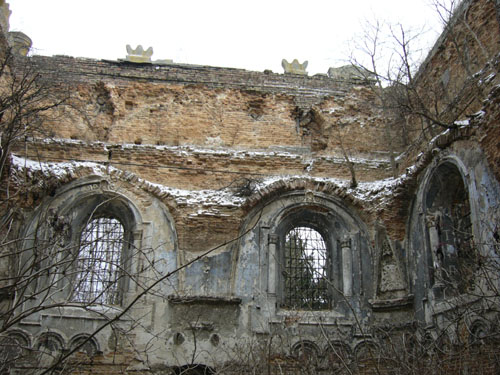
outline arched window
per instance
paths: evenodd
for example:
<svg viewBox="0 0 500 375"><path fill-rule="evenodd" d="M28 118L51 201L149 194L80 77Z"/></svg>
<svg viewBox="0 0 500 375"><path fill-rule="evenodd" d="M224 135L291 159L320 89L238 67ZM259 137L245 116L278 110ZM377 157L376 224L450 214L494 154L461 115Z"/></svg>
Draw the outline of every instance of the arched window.
<svg viewBox="0 0 500 375"><path fill-rule="evenodd" d="M283 248L283 265L282 269L284 290L283 301L283 305L287 307L313 309L323 309L330 308L331 304L331 300L329 290L329 252L325 241L323 237L319 232L312 228L307 226L297 226L289 230L285 237Z"/></svg>
<svg viewBox="0 0 500 375"><path fill-rule="evenodd" d="M76 261L76 269L72 300L80 302L106 304L121 304L121 294L120 279L123 275L122 271L123 254L125 242L125 229L121 222L115 217L99 217L90 220L81 232L78 255Z"/></svg>
<svg viewBox="0 0 500 375"><path fill-rule="evenodd" d="M254 296L259 306L252 311L257 317L252 321L258 323L251 328L264 333L268 328L259 323L264 309L258 307L265 303L269 311L264 312L277 319L295 317L304 322L311 322L311 318L333 322L335 318L352 314L352 305L360 306L360 301L368 307L368 299L374 295L373 268L372 250L366 226L355 213L337 197L321 192L296 190L274 196L271 201L266 204L264 210L256 207L246 223L261 222L242 241L246 246L241 246L235 271L235 292L244 295L250 295L259 289L259 296ZM255 279L255 266L249 267L249 259L253 259L259 266L259 278ZM262 294L266 298L265 302L260 300ZM300 313L307 310L305 314Z"/></svg>

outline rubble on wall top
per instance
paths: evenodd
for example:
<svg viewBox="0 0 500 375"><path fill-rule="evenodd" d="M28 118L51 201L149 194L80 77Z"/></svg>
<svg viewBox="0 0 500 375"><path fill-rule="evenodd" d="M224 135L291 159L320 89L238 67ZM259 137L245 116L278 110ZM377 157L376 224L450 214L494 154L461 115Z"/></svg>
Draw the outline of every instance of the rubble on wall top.
<svg viewBox="0 0 500 375"><path fill-rule="evenodd" d="M41 73L48 76L52 81L56 80L66 84L70 82L81 82L87 84L103 80L113 80L116 85L126 84L127 81L136 81L154 83L192 85L200 84L210 88L229 88L263 93L282 94L300 98L299 107L309 108L320 103L326 97L343 97L355 86L370 86L370 81L359 79L340 79L332 78L325 74L318 74L311 76L304 74L285 74L251 71L245 69L178 63L171 60L151 60L151 55L141 56L147 53L139 46L135 49L129 48L130 53L126 59L111 60L83 58L59 55L50 57L37 55L31 57L34 64Z"/></svg>
<svg viewBox="0 0 500 375"><path fill-rule="evenodd" d="M328 70L328 76L332 79L343 81L363 81L371 83L376 83L376 76L375 74L360 66L350 64L339 67L330 67Z"/></svg>

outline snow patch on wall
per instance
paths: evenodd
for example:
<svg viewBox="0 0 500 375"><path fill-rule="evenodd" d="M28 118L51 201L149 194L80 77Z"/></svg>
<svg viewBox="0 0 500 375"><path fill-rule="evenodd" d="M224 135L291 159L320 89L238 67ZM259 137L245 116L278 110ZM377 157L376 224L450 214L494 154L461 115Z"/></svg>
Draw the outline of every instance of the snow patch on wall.
<svg viewBox="0 0 500 375"><path fill-rule="evenodd" d="M216 156L227 157L235 159L243 159L251 157L256 158L265 158L278 157L296 160L304 157L300 152L291 152L277 149L255 150L252 151L231 149L215 147L208 147L204 148L200 147L185 145L180 146L137 144L128 144L128 143L117 145L108 144L101 142L91 142L94 147L102 147L103 151L107 151L116 149L131 150L142 150L153 149L159 151L167 151L171 152L175 155L185 157L198 155L203 156ZM373 167L377 167L388 163L388 157L381 154L379 158L369 157L371 158L355 157L350 158L353 163L368 164ZM84 141L68 139L36 139L46 144L55 144L88 145ZM345 163L343 156L321 156L317 159L337 163Z"/></svg>
<svg viewBox="0 0 500 375"><path fill-rule="evenodd" d="M124 179L132 181L140 187L161 197L169 197L175 200L176 204L180 206L193 206L198 208L190 216L209 215L224 216L215 207L237 208L242 206L247 198L236 195L234 189L230 188L215 190L188 190L173 188L145 180L128 171L124 171L112 166L103 165L98 163L73 161L69 162L45 162L35 161L12 155L11 160L11 167L15 174L23 174L29 179L40 173L48 178L52 177L61 180L76 176L78 170L87 169L94 175L105 177L115 174L121 175ZM297 180L306 180L315 183L328 183L340 189L357 200L366 202L390 198L393 194L394 188L404 183L408 175L404 174L398 178L391 178L370 182L362 182L354 189L349 187L350 181L333 178L321 177L313 177L301 175L277 175L264 178L256 182L254 194L262 191L266 188L279 181L287 184ZM411 167L406 171L411 174Z"/></svg>

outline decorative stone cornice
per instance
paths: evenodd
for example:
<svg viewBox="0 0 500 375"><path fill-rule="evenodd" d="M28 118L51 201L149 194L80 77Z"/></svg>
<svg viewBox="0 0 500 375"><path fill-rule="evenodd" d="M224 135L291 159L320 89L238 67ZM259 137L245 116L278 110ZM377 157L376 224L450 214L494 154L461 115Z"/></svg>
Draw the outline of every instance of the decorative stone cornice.
<svg viewBox="0 0 500 375"><path fill-rule="evenodd" d="M276 234L269 234L269 244L278 244L279 238L280 237Z"/></svg>
<svg viewBox="0 0 500 375"><path fill-rule="evenodd" d="M232 297L207 296L193 295L169 295L167 299L170 303L177 304L195 304L193 303L202 304L234 304L238 305L242 302L240 298Z"/></svg>
<svg viewBox="0 0 500 375"><path fill-rule="evenodd" d="M403 297L392 299L383 299L369 300L369 302L372 307L373 311L384 311L404 309L409 308L413 306L414 298L414 294L410 294Z"/></svg>
<svg viewBox="0 0 500 375"><path fill-rule="evenodd" d="M285 74L290 74L307 75L306 69L308 64L308 61L304 61L304 63L300 64L297 59L294 59L290 64L286 59L282 59L282 66L284 69Z"/></svg>
<svg viewBox="0 0 500 375"><path fill-rule="evenodd" d="M142 45L137 45L136 49L132 49L130 45L127 45L126 48L127 52L126 61L128 61L138 63L150 63L151 61L151 57L153 54L153 49L154 48L150 47L146 50L143 49Z"/></svg>
<svg viewBox="0 0 500 375"><path fill-rule="evenodd" d="M349 238L345 239L343 239L340 243L340 247L343 248L351 248L351 239Z"/></svg>

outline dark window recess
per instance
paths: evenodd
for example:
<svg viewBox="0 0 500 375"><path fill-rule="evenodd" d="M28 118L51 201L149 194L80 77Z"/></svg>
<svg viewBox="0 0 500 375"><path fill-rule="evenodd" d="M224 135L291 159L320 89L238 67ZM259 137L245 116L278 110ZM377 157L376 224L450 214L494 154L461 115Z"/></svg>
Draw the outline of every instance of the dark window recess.
<svg viewBox="0 0 500 375"><path fill-rule="evenodd" d="M458 170L455 166L449 163L439 166L431 180L427 196L427 210L436 217L436 226L438 237L438 244L431 244L431 250L435 252L435 281L444 285L448 294L464 293L474 286L474 275L479 265L479 260L474 242L468 191Z"/></svg>

